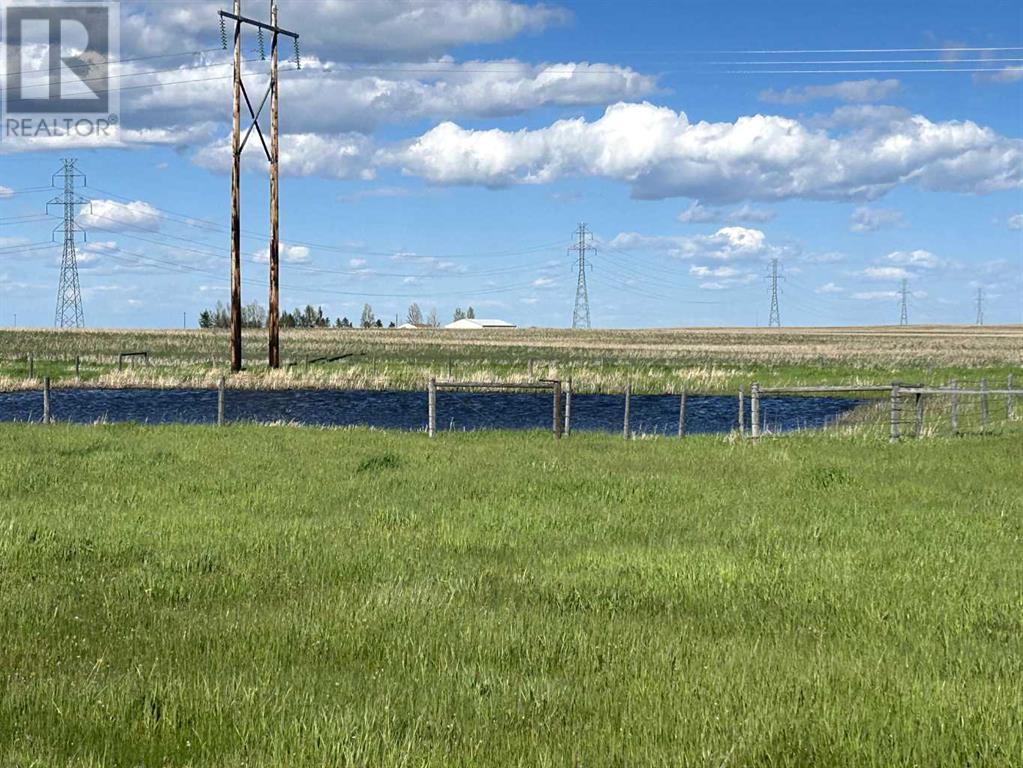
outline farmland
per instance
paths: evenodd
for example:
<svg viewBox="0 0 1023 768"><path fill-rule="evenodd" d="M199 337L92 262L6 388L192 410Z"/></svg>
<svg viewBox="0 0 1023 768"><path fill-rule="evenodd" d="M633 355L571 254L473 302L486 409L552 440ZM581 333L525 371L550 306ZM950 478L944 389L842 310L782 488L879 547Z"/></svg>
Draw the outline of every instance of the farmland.
<svg viewBox="0 0 1023 768"><path fill-rule="evenodd" d="M983 377L1000 382L1023 365L1023 326L912 326L908 327L845 328L608 330L576 332L563 330L525 329L512 331L286 330L282 335L283 370L272 372L265 369L265 334L257 330L244 332L245 371L230 378L230 387L421 388L430 376L478 380L523 381L540 377L572 377L577 392L619 391L630 381L637 392L731 392L758 379L764 386L904 382L943 384L952 378L971 382ZM38 378L49 374L57 386L74 384L74 358L81 357L81 381L97 386L212 386L227 369L228 340L225 331L106 331L0 330L0 390L38 386ZM149 365L129 364L118 371L118 353L139 350L150 351ZM338 362L308 362L343 355ZM30 378L28 355L34 357Z"/></svg>
<svg viewBox="0 0 1023 768"><path fill-rule="evenodd" d="M1019 436L927 440L894 446L853 435L801 435L755 445L710 438L629 441L592 434L557 443L539 432L425 436L366 431L252 427L2 426L0 439L19 446L0 457L0 764L9 765L115 766L678 765L1011 766L1023 760L1021 495Z"/></svg>

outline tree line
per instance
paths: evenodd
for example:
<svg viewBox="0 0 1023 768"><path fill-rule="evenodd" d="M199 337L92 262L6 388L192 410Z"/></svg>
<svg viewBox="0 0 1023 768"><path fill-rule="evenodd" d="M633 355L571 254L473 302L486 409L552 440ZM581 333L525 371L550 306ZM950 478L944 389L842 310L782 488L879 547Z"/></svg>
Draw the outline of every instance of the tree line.
<svg viewBox="0 0 1023 768"><path fill-rule="evenodd" d="M291 311L282 311L279 320L280 328L354 328L354 324L346 317L335 318L333 322L320 308L308 304L303 308L296 308ZM213 309L205 309L198 315L199 328L230 328L230 310L219 300ZM241 320L242 328L265 328L269 317L266 308L257 302L242 305ZM441 327L436 308L432 309L426 319L418 303L412 303L407 311L406 322L420 327ZM383 320L377 318L371 305L367 303L363 308L359 321L359 328L384 328ZM474 309L470 306L466 311L459 307L454 310L453 320L476 318ZM386 327L393 328L397 326L392 320Z"/></svg>

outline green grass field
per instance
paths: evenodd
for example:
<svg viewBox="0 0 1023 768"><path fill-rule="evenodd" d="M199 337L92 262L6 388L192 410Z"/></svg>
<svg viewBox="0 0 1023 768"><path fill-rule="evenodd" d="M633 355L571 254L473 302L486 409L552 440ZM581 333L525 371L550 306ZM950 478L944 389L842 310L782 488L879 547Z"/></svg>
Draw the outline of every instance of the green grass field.
<svg viewBox="0 0 1023 768"><path fill-rule="evenodd" d="M1017 435L888 443L853 436L795 435L754 445L715 438L625 440L582 434L560 443L538 432L424 435L260 427L0 427L0 509L0 765L16 766L1010 766L1023 764L1023 444Z"/></svg>

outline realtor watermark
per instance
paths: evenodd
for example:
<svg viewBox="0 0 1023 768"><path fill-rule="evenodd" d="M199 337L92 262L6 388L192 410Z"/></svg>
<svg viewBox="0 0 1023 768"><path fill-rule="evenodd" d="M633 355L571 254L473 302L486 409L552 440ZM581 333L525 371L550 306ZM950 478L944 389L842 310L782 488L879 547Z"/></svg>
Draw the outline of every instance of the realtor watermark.
<svg viewBox="0 0 1023 768"><path fill-rule="evenodd" d="M4 142L30 142L43 144L48 140L77 143L94 139L116 139L120 121L117 78L111 76L111 64L117 62L119 54L119 6L116 0L94 0L83 2L68 0L9 0L2 3L3 77L3 99L0 105L0 139Z"/></svg>

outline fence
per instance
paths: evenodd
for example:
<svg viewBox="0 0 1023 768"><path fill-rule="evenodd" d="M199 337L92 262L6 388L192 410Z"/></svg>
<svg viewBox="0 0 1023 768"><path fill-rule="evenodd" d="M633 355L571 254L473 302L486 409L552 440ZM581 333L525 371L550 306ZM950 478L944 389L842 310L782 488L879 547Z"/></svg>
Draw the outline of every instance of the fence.
<svg viewBox="0 0 1023 768"><path fill-rule="evenodd" d="M764 429L760 416L760 397L765 394L826 394L833 393L878 395L887 392L887 419L883 409L884 399L878 399L872 408L862 409L853 424L862 427L870 424L869 416L873 414L877 426L884 426L890 442L895 443L910 435L916 438L939 434L959 435L988 433L997 427L1003 427L1016 420L1015 398L1023 396L1023 390L1013 388L1013 375L1008 374L1005 388L990 388L985 378L974 387L961 387L954 379L945 387L931 387L918 384L893 383L889 385L851 385L775 388L765 389L754 383L751 388L751 438L759 438ZM991 407L996 399L1005 405L1000 410Z"/></svg>
<svg viewBox="0 0 1023 768"><path fill-rule="evenodd" d="M729 426L720 426L721 396L716 396L719 423L709 431L731 431L755 441L776 431L799 431L800 425L784 424L775 413L777 430L772 429L767 410L775 397L786 396L790 407L794 396L860 395L854 406L835 411L833 424L849 426L869 435L872 428L892 442L936 435L983 435L1001 431L1020 419L1016 399L1023 396L1023 389L1014 388L1011 374L1003 386L991 387L985 378L967 386L954 380L941 387L902 383L886 385L838 385L765 388L755 381L748 391L740 387ZM573 434L573 388L571 380L548 379L525 383L428 380L426 430L431 438L437 435L438 391L511 391L545 393L551 397L550 430L556 439ZM617 402L609 395L588 396L603 399L600 426L594 427L593 400L585 400L584 423L589 413L589 428L606 429L619 418L624 439L633 437L634 404L632 386L626 385ZM684 437L687 432L687 417L692 395L684 390L677 399L677 436ZM226 425L226 381L222 376L216 385L216 425ZM50 376L42 377L42 422L53 423ZM663 434L666 418L673 418L665 399L671 395L654 396L658 413L653 434ZM416 429L407 417L403 425L386 428ZM697 429L704 404L700 395L697 413ZM526 408L533 420L538 416L535 405ZM830 425L832 413L826 411L824 427ZM651 398L644 397L646 412L649 416ZM212 403L201 406L212 418ZM358 392L348 392L349 398L360 396ZM815 428L821 426L819 414ZM497 410L499 417L507 412ZM642 419L638 429L643 432Z"/></svg>
<svg viewBox="0 0 1023 768"><path fill-rule="evenodd" d="M437 390L502 390L539 391L550 390L552 395L552 433L556 439L560 439L566 430L570 431L571 405L571 387L569 382L568 392L565 407L566 419L562 420L563 383L559 380L544 380L533 383L474 382L438 381L432 377L428 383L428 422L427 431L430 438L436 437L437 427Z"/></svg>

